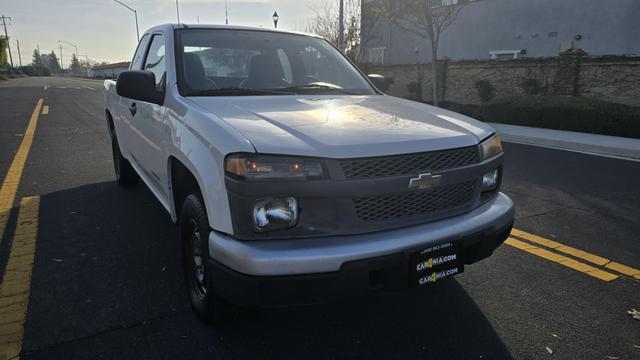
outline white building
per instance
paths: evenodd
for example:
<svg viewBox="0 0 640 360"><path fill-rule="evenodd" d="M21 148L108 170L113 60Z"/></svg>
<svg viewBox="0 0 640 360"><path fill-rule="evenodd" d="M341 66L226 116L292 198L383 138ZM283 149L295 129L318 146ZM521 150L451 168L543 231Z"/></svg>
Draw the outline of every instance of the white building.
<svg viewBox="0 0 640 360"><path fill-rule="evenodd" d="M120 62L118 63L109 64L103 65L98 65L91 68L88 72L88 77L101 78L116 78L120 72L125 71L129 69L130 62Z"/></svg>

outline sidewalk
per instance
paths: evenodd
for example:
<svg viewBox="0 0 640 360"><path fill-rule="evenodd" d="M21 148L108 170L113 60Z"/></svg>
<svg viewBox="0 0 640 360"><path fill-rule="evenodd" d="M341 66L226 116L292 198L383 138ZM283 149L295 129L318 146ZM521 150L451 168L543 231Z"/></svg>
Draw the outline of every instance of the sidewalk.
<svg viewBox="0 0 640 360"><path fill-rule="evenodd" d="M504 141L518 143L558 148L581 152L636 160L640 162L640 139L627 138L576 132L537 128L496 123L487 123L496 129Z"/></svg>

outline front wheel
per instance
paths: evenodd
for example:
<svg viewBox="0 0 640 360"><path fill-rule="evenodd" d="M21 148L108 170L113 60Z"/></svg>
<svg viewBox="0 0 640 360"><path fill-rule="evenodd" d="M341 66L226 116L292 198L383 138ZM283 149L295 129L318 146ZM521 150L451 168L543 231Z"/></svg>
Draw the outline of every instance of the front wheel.
<svg viewBox="0 0 640 360"><path fill-rule="evenodd" d="M208 263L209 252L208 247L208 239L210 230L205 208L199 196L191 193L184 201L180 215L179 228L180 240L182 245L183 267L187 291L194 312L202 319L208 322L219 323L228 319L232 311L232 306L221 299L216 295L211 279Z"/></svg>
<svg viewBox="0 0 640 360"><path fill-rule="evenodd" d="M115 174L117 183L123 187L132 187L136 185L139 181L139 177L133 168L129 161L122 156L117 138L114 132L111 136L112 144L112 151L114 167Z"/></svg>

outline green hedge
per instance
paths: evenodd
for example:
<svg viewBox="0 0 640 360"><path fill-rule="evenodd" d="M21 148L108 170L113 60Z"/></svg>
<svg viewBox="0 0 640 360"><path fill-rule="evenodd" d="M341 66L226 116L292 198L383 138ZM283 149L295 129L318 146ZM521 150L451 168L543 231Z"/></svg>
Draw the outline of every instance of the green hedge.
<svg viewBox="0 0 640 360"><path fill-rule="evenodd" d="M484 105L472 105L446 102L440 106L483 121L573 131L637 138L640 138L640 107L634 107L591 98L554 96L518 96L499 99Z"/></svg>

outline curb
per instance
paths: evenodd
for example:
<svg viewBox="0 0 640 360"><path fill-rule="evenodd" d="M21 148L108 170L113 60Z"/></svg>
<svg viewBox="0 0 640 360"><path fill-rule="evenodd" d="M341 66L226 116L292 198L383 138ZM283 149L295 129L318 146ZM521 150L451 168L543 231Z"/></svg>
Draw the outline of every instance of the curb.
<svg viewBox="0 0 640 360"><path fill-rule="evenodd" d="M503 141L528 145L547 147L601 156L605 156L627 160L640 161L640 139L636 139L581 133L547 129L532 128L528 127L493 123L487 123L494 127L502 137Z"/></svg>

